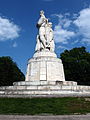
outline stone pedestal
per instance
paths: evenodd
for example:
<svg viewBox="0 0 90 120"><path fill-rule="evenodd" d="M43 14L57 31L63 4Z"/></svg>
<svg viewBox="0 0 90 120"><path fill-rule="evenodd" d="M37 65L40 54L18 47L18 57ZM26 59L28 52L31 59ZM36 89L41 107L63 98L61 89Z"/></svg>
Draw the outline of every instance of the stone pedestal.
<svg viewBox="0 0 90 120"><path fill-rule="evenodd" d="M46 87L54 85L56 86L58 85L73 86L77 85L77 82L69 81L65 81L64 71L62 61L58 58L57 57L55 53L53 52L48 51L44 50L45 51L37 52L35 53L33 57L34 58L29 59L28 61L27 68L26 79L23 83L22 81L20 82L14 82L13 85L24 86L43 86L41 87L48 86Z"/></svg>
<svg viewBox="0 0 90 120"><path fill-rule="evenodd" d="M33 57L33 58L28 61L27 70L26 77L26 81L36 82L38 85L38 82L42 82L43 84L47 84L45 83L49 84L51 82L55 83L57 81L65 81L63 66L62 62L61 60L57 58L56 54L49 51L44 51L40 52L36 52Z"/></svg>

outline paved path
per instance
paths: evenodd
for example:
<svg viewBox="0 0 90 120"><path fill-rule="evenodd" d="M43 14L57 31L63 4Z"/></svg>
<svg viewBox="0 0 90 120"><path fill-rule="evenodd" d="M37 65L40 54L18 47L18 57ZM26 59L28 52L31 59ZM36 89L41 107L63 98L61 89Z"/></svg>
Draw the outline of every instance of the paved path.
<svg viewBox="0 0 90 120"><path fill-rule="evenodd" d="M20 115L0 115L0 120L90 120L90 115L66 115L52 116L32 116L28 115L30 116L24 115L26 116L22 115L24 116Z"/></svg>

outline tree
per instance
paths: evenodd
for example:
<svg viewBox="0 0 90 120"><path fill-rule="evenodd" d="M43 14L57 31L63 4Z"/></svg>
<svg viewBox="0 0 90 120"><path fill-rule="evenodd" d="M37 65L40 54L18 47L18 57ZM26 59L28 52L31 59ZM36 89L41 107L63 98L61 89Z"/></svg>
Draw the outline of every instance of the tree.
<svg viewBox="0 0 90 120"><path fill-rule="evenodd" d="M86 48L84 47L80 47L78 48L74 48L70 50L66 50L62 53L60 59L61 57L64 66L65 76L66 80L69 81L75 81L79 83L77 84L84 85L90 85L90 53L86 51Z"/></svg>
<svg viewBox="0 0 90 120"><path fill-rule="evenodd" d="M0 57L0 86L8 86L13 85L13 82L24 81L25 80L25 76L24 75L21 71L17 66L15 62L13 62L12 58L8 57Z"/></svg>

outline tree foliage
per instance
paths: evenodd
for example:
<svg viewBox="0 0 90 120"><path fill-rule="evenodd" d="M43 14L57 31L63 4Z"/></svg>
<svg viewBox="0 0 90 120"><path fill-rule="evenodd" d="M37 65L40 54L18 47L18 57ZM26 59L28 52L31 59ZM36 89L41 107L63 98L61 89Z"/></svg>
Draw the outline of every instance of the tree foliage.
<svg viewBox="0 0 90 120"><path fill-rule="evenodd" d="M75 81L79 83L77 84L84 85L90 85L90 53L86 51L86 48L85 47L82 47L78 48L74 48L70 50L66 50L62 53L60 59L61 57L64 66L65 76L66 80L69 81Z"/></svg>
<svg viewBox="0 0 90 120"><path fill-rule="evenodd" d="M15 62L13 62L13 60L9 57L0 57L0 86L8 86L13 85L13 82L24 81L25 80L25 76L24 75L17 66Z"/></svg>

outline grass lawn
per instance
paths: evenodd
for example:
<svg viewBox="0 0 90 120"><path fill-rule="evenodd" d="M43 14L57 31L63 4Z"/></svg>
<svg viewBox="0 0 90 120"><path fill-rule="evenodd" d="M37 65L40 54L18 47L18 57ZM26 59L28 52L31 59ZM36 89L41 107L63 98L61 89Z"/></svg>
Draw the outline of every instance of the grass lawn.
<svg viewBox="0 0 90 120"><path fill-rule="evenodd" d="M78 98L72 97L65 97L67 98L63 97L65 98L0 98L0 114L25 114L29 115L46 114L60 115L69 114L83 114L90 113L90 98L85 98L81 97L83 98L76 97Z"/></svg>

